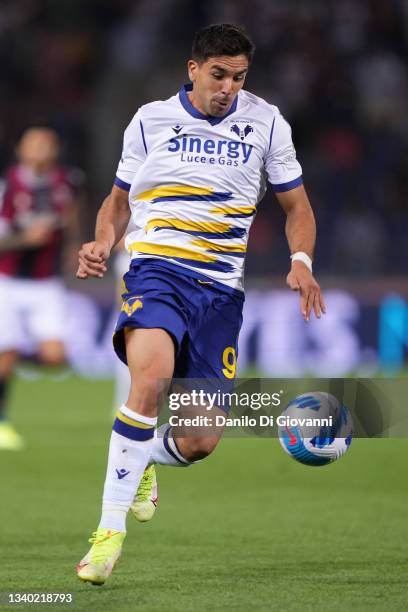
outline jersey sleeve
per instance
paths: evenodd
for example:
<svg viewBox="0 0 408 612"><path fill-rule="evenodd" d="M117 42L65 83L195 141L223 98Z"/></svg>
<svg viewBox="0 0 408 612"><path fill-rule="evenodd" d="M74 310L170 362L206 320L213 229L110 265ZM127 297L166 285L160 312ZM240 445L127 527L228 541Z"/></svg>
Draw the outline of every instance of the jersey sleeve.
<svg viewBox="0 0 408 612"><path fill-rule="evenodd" d="M296 152L292 140L291 130L290 126L279 112L273 120L269 142L269 149L265 161L265 167L268 179L272 186L275 192L281 192L288 191L302 184L303 183L301 166L296 157Z"/></svg>
<svg viewBox="0 0 408 612"><path fill-rule="evenodd" d="M122 155L118 165L116 176L114 183L119 187L129 192L134 176L146 159L147 151L144 129L140 111L138 111L126 129L124 135Z"/></svg>

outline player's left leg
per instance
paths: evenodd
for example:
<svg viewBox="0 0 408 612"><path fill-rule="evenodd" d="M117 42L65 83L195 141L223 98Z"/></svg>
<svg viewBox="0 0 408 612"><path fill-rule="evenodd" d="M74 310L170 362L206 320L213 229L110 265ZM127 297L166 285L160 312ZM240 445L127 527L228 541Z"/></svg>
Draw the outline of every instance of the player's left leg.
<svg viewBox="0 0 408 612"><path fill-rule="evenodd" d="M20 310L20 305L18 301L18 289L16 279L0 275L0 450L20 450L23 446L23 439L16 431L7 418L7 398L11 380L18 357L18 352L21 347L24 340L24 332L22 324L22 314ZM25 298L27 302L27 294Z"/></svg>
<svg viewBox="0 0 408 612"><path fill-rule="evenodd" d="M38 352L38 356L41 362L46 365L56 367L60 366L65 365L66 361L66 357L64 344L59 340L50 340L39 341Z"/></svg>
<svg viewBox="0 0 408 612"><path fill-rule="evenodd" d="M6 417L6 407L7 393L10 382L18 356L16 351L12 350L8 350L0 353L0 450L20 450L23 446L23 440L11 424Z"/></svg>
<svg viewBox="0 0 408 612"><path fill-rule="evenodd" d="M59 339L48 339L39 342L37 350L37 357L40 364L45 368L47 372L53 380L60 381L64 380L68 374L70 370L64 342Z"/></svg>
<svg viewBox="0 0 408 612"><path fill-rule="evenodd" d="M54 279L32 282L30 288L32 302L26 324L31 336L36 343L36 355L40 363L48 368L55 377L60 377L68 367L65 346L67 325L66 316L66 293L61 281Z"/></svg>

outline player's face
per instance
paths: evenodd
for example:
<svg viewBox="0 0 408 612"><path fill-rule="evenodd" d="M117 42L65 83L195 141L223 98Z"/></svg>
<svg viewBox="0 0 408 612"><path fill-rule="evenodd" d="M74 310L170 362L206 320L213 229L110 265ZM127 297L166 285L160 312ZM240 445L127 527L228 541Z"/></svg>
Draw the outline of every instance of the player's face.
<svg viewBox="0 0 408 612"><path fill-rule="evenodd" d="M243 86L249 66L248 59L245 55L240 55L236 56L222 56L210 58L206 61L200 64L193 60L189 60L188 65L188 69L189 77L193 84L193 89L190 95L190 101L198 110L204 114L216 117L221 117L228 113L238 93Z"/></svg>
<svg viewBox="0 0 408 612"><path fill-rule="evenodd" d="M59 154L59 141L57 135L52 130L43 128L31 128L24 133L17 148L17 155L21 163L31 168L35 173L40 174L45 172L51 168L55 163Z"/></svg>

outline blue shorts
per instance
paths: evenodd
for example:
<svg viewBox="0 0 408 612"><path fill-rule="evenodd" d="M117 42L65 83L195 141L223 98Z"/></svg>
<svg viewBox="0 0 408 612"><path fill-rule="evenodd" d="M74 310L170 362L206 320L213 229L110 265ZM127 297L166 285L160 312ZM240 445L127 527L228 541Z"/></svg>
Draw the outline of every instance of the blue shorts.
<svg viewBox="0 0 408 612"><path fill-rule="evenodd" d="M114 347L118 357L127 364L124 337L124 328L162 328L170 334L174 341L176 358L174 378L219 379L226 381L235 379L238 337L242 322L242 311L244 300L242 292L223 286L205 276L173 264L150 258L133 260L129 272L124 275L125 291L122 295L123 303L113 339Z"/></svg>

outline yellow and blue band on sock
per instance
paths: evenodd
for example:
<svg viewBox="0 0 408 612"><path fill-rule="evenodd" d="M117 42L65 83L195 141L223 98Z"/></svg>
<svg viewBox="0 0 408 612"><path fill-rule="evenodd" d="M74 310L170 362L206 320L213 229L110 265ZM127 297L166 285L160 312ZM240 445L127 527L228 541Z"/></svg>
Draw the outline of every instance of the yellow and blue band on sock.
<svg viewBox="0 0 408 612"><path fill-rule="evenodd" d="M129 417L120 410L116 413L116 417L112 429L117 433L129 439L137 441L146 441L151 439L154 437L155 425L141 421L136 418Z"/></svg>
<svg viewBox="0 0 408 612"><path fill-rule="evenodd" d="M177 446L177 444L173 436L173 429L170 425L165 432L163 438L163 444L165 449L169 455L173 457L177 462L183 465L188 465L191 463L184 458L183 458Z"/></svg>

